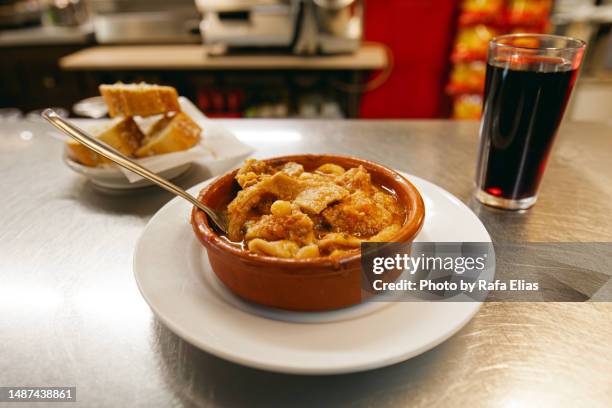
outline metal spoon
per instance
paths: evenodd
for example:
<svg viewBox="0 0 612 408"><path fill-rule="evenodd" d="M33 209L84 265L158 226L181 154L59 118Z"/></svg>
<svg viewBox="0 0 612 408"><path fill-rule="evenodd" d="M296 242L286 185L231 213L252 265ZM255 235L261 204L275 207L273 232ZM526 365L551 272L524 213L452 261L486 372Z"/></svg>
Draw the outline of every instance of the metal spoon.
<svg viewBox="0 0 612 408"><path fill-rule="evenodd" d="M216 226L223 232L227 232L228 224L226 216L223 212L214 210L202 203L194 197L179 187L142 166L138 164L123 154L88 134L57 114L53 109L47 109L42 112L41 116L57 128L92 150L121 166L151 181L170 192L187 200L195 206L207 214Z"/></svg>

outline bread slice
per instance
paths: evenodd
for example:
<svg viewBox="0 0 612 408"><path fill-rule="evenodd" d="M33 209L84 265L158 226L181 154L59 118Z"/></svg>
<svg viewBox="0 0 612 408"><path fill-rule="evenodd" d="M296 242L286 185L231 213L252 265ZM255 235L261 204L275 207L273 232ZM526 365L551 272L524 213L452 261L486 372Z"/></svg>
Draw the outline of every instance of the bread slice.
<svg viewBox="0 0 612 408"><path fill-rule="evenodd" d="M108 85L104 84L99 86L99 90L109 110L110 117L121 116L148 116L171 112L176 112L180 111L177 92L175 88L168 86L153 85L144 83L132 84L127 84L117 83L113 85Z"/></svg>
<svg viewBox="0 0 612 408"><path fill-rule="evenodd" d="M132 156L138 148L145 137L138 126L132 118L128 117L118 122L108 129L96 136L99 139L127 156ZM77 141L71 140L67 142L68 152L68 156L84 165L94 167L106 163L110 163L110 161Z"/></svg>
<svg viewBox="0 0 612 408"><path fill-rule="evenodd" d="M135 153L137 157L145 157L154 155L186 150L192 147L199 142L202 130L185 112L180 112L171 117L164 117L152 125L144 143Z"/></svg>

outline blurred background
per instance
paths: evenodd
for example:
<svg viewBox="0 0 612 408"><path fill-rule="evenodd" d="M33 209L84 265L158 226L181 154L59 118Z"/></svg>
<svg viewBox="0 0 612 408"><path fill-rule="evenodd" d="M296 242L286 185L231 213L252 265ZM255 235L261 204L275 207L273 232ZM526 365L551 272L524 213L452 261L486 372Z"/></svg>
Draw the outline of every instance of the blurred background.
<svg viewBox="0 0 612 408"><path fill-rule="evenodd" d="M479 119L481 110L487 41L496 35L515 32L545 32L572 36L588 41L587 56L567 116L570 120L612 121L612 0L206 0L0 0L0 119L9 120L38 113L42 107L61 107L68 116L101 117L107 114L96 89L100 83L143 81L174 86L210 117L319 118L428 118Z"/></svg>

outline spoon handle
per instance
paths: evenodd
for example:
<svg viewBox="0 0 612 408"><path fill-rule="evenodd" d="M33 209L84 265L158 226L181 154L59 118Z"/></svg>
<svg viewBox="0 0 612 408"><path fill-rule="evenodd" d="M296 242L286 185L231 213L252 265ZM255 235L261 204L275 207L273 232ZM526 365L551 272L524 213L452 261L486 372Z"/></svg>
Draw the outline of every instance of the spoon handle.
<svg viewBox="0 0 612 408"><path fill-rule="evenodd" d="M57 128L92 150L121 166L155 183L166 190L187 200L195 206L203 211L212 218L215 219L216 215L206 206L200 202L194 197L176 185L152 172L111 147L91 136L68 121L59 116L56 112L51 109L47 109L42 112L42 117L48 121Z"/></svg>

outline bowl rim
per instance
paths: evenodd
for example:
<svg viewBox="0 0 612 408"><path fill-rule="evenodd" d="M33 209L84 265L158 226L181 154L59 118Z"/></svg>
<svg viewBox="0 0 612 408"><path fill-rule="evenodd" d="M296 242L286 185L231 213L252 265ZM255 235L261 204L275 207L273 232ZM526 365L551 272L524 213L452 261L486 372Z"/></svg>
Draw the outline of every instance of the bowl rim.
<svg viewBox="0 0 612 408"><path fill-rule="evenodd" d="M361 252L357 252L335 257L325 256L321 257L300 259L290 258L282 258L252 253L233 244L212 230L204 213L194 206L191 213L191 222L196 234L205 246L207 244L249 263L263 264L268 265L272 264L279 267L300 269L306 266L329 267L337 269L347 264L361 260ZM397 233L393 235L393 239L387 242L411 242L418 234L424 224L425 214L425 206L420 192L408 179L398 172L386 166L368 160L346 155L326 154L294 154L296 155L279 156L263 159L257 159L267 162L284 162L295 161L309 157L314 158L328 157L332 164L334 159L341 159L359 162L365 164L381 173L386 173L396 179L405 189L412 199L410 202L415 210L412 218L408 218ZM233 181L235 173L240 169L236 168L214 179L203 188L198 194L198 200L210 193L223 182ZM400 241L398 237L406 237Z"/></svg>

